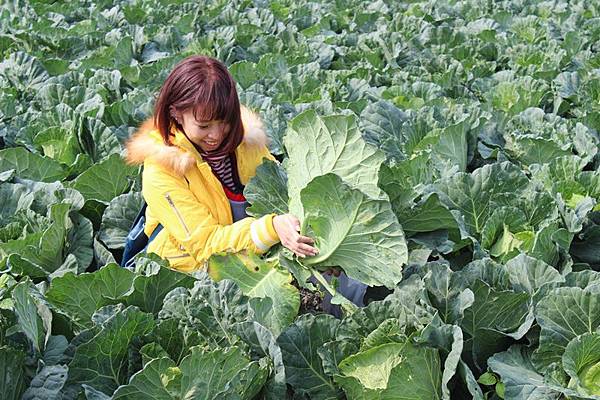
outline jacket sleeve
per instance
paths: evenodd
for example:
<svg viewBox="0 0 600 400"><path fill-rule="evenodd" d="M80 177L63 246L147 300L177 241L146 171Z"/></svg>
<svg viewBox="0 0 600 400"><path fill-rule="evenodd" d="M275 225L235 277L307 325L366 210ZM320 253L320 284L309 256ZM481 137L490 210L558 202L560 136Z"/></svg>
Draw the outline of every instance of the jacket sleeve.
<svg viewBox="0 0 600 400"><path fill-rule="evenodd" d="M142 194L153 213L168 232L193 258L202 263L215 253L224 251L233 252L248 250L261 254L265 252L273 245L280 241L273 225L273 219L276 214L267 215L260 218L245 218L230 225L220 225L206 205L199 201L189 188L185 179L172 175L162 168L150 162L146 162L143 173Z"/></svg>

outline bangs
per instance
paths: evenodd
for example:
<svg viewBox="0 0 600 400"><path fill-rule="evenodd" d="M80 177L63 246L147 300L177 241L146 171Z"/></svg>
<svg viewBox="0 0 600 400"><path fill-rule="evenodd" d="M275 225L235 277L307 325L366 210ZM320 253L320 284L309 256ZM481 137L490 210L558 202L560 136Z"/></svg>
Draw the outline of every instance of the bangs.
<svg viewBox="0 0 600 400"><path fill-rule="evenodd" d="M221 86L227 86L218 81L213 81L212 84L204 85L197 91L192 108L194 118L199 122L205 122L213 120L222 120L231 123L236 119L235 110L238 103L234 100L237 99L237 93L231 93L231 88Z"/></svg>

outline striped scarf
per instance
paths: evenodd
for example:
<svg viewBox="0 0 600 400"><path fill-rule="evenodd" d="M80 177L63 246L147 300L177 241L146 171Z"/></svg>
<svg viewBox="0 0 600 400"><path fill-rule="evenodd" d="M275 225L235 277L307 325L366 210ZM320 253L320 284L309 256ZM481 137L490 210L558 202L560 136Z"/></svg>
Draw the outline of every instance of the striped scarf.
<svg viewBox="0 0 600 400"><path fill-rule="evenodd" d="M234 152L223 155L215 155L204 152L198 145L197 149L201 155L204 161L208 163L211 168L213 173L219 180L225 189L234 194L243 194L244 187L241 183L238 175L236 157Z"/></svg>

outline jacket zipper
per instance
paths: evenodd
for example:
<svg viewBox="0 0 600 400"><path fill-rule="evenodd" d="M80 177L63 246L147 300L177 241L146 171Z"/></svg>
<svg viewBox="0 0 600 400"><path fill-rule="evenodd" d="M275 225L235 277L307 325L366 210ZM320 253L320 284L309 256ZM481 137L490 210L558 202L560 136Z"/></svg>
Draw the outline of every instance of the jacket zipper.
<svg viewBox="0 0 600 400"><path fill-rule="evenodd" d="M188 239L191 235L190 232L185 223L181 215L175 205L171 197L169 192L165 193L165 197L175 213L186 233Z"/></svg>

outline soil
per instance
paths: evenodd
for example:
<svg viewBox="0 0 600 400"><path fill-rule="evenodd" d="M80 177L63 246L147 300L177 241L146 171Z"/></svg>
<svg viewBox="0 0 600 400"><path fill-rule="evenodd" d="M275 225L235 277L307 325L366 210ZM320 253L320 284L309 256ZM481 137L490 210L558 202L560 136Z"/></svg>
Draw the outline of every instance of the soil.
<svg viewBox="0 0 600 400"><path fill-rule="evenodd" d="M299 315L308 313L315 314L323 313L324 311L322 307L323 293L318 291L313 291L300 287L295 279L294 279L292 283L300 291L301 302L299 311ZM365 306L366 305L373 301L380 301L386 298L392 291L384 287L368 287L364 299Z"/></svg>
<svg viewBox="0 0 600 400"><path fill-rule="evenodd" d="M299 314L308 314L306 313L314 314L323 313L323 310L321 306L322 300L322 296L318 291L314 292L304 288L299 288L300 295L301 299Z"/></svg>

